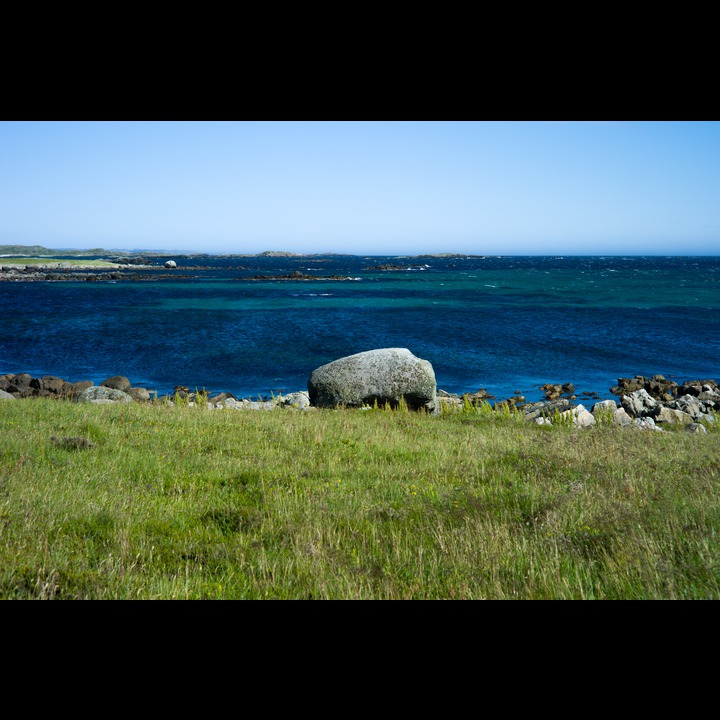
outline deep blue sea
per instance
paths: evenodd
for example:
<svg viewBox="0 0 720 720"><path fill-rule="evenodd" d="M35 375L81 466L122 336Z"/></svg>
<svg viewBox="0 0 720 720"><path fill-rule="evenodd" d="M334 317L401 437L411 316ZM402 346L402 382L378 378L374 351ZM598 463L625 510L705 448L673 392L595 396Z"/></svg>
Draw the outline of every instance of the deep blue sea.
<svg viewBox="0 0 720 720"><path fill-rule="evenodd" d="M255 398L307 389L307 381L314 368L344 356L376 348L401 347L432 363L439 389L460 393L484 388L501 400L519 390L530 401L542 398L541 384L574 382L577 393L596 392L606 399L619 377L660 374L672 380L712 379L720 383L720 257L458 257L326 255L283 258L228 256L176 256L176 274L190 277L152 282L0 282L0 306L3 322L0 344L0 374L26 372L34 376L55 375L70 381L91 380L98 384L112 375L126 375L133 385L166 394L179 385ZM249 281L250 276L285 274L298 270L311 275L342 275L352 281ZM368 269L385 263L409 268L393 271Z"/></svg>

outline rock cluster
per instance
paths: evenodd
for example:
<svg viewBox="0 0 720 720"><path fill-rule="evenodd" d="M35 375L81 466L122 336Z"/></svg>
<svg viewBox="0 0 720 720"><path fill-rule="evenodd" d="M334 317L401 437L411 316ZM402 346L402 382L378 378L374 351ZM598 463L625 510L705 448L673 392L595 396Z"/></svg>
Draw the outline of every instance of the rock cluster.
<svg viewBox="0 0 720 720"><path fill-rule="evenodd" d="M373 266L368 266L364 268L367 271L405 271L410 269L410 266L399 265L387 263Z"/></svg>
<svg viewBox="0 0 720 720"><path fill-rule="evenodd" d="M58 377L49 375L34 377L26 373L0 375L0 400L10 400L42 397L91 403L130 402L175 404L181 402L191 405L203 405L209 408L260 409L289 408L310 409L309 393L302 391L276 396L269 400L238 399L232 393L226 392L212 394L204 391L191 391L187 386L176 386L172 394L160 397L143 387L133 387L127 377L118 375L106 379L99 386L90 381L69 382Z"/></svg>
<svg viewBox="0 0 720 720"><path fill-rule="evenodd" d="M97 386L91 381L70 382L56 376L48 375L34 377L26 373L0 375L0 399L15 399L41 397L72 400L80 402L147 401L151 399L147 388L132 387L130 381L125 376L115 376L107 379Z"/></svg>
<svg viewBox="0 0 720 720"><path fill-rule="evenodd" d="M489 404L494 397L483 389L459 395L437 389L432 365L404 348L383 348L341 358L316 369L308 379L308 389L266 399L237 398L230 392L212 393L191 390L185 386L176 386L173 393L160 398L141 387L133 387L129 378L119 375L108 378L96 387L92 381L70 382L52 375L34 377L27 373L0 375L0 401L24 398L46 397L92 403L139 402L175 404L179 402L215 409L258 410L291 409L308 411L320 408L389 406L396 407L404 401L411 410L426 410L434 413L472 409L521 413L526 421L541 424L570 424L579 428L588 428L600 424L660 431L671 425L680 426L689 431L703 433L720 411L720 387L714 380L694 380L677 384L659 375L618 379L618 384L609 389L621 399L594 402L589 409L576 402L573 383L543 385L546 400L528 403L518 390L512 397Z"/></svg>
<svg viewBox="0 0 720 720"><path fill-rule="evenodd" d="M356 280L356 278L345 276L331 275L333 276L319 276L307 274L297 270L290 273L277 275L256 275L249 277L234 278L238 281L343 281Z"/></svg>
<svg viewBox="0 0 720 720"><path fill-rule="evenodd" d="M0 265L0 282L29 282L86 281L90 282L99 281L153 281L157 280L187 278L187 275L170 275L163 271L166 269L155 266L138 266L131 270L126 270L89 266L81 266L58 263L53 263L46 265L31 264L27 265ZM130 268L126 263L123 267Z"/></svg>
<svg viewBox="0 0 720 720"><path fill-rule="evenodd" d="M39 377L34 377L26 373L10 374L0 375L0 390L3 394L0 398L9 399L7 396L13 399L33 397L52 397L66 399L75 399L87 388L95 384L90 381L69 382L58 377L50 375Z"/></svg>
<svg viewBox="0 0 720 720"><path fill-rule="evenodd" d="M495 403L495 410L506 409L512 412L521 412L526 420L540 424L569 423L582 428L589 427L605 422L618 426L654 430L662 430L669 425L681 425L690 432L706 432L705 424L715 422L715 413L720 412L720 387L714 380L693 380L678 384L659 375L648 378L639 375L632 378L618 378L618 384L610 388L611 392L620 396L620 405L614 399L595 402L589 410L583 405L575 403L575 389L572 383L542 385L547 400L525 404L523 396L519 395ZM460 409L470 403L477 406L491 397L481 389L475 394L453 395L439 391L438 398L446 409Z"/></svg>

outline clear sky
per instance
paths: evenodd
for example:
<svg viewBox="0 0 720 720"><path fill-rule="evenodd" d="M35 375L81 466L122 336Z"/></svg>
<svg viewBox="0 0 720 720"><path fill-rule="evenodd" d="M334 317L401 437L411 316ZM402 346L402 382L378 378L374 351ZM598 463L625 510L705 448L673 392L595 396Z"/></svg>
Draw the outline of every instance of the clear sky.
<svg viewBox="0 0 720 720"><path fill-rule="evenodd" d="M53 249L102 247L107 249L221 253L257 253L267 250L378 255L451 252L486 255L709 255L720 255L720 122L662 121L266 121L0 121L0 244L39 244Z"/></svg>

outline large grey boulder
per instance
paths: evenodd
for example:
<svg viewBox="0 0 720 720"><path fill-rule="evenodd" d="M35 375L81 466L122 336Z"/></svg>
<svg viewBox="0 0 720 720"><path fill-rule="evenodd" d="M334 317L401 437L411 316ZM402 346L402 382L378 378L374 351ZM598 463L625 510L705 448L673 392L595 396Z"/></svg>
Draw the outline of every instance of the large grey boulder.
<svg viewBox="0 0 720 720"><path fill-rule="evenodd" d="M334 407L338 406L359 407L372 404L398 406L402 397L410 409L426 409L435 413L437 401L437 389L434 371L430 362L416 357L406 348L382 348L344 357L322 366L313 371L308 381L308 391L311 405L318 407Z"/></svg>
<svg viewBox="0 0 720 720"><path fill-rule="evenodd" d="M101 385L102 386L92 386L87 388L78 396L77 401L83 403L97 403L120 402L133 402L132 396L120 390Z"/></svg>
<svg viewBox="0 0 720 720"><path fill-rule="evenodd" d="M14 400L16 399L14 395L5 391L5 390L0 389L0 400Z"/></svg>

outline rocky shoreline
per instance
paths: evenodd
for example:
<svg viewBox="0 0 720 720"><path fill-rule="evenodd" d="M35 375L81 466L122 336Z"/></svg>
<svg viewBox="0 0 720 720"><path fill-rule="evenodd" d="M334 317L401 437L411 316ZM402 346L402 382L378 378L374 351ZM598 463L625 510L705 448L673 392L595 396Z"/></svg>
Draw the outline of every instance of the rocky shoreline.
<svg viewBox="0 0 720 720"><path fill-rule="evenodd" d="M0 282L28 282L129 281L150 281L186 279L192 276L177 273L174 269L160 265L149 265L119 262L109 266L74 264L63 262L49 262L45 264L0 264ZM184 268L184 270L192 270L195 268Z"/></svg>
<svg viewBox="0 0 720 720"><path fill-rule="evenodd" d="M522 413L526 421L541 424L571 424L579 428L588 428L603 423L624 427L660 431L671 425L680 425L689 432L705 433L707 424L714 424L720 409L720 387L714 380L693 380L677 383L657 374L649 377L638 375L631 378L620 378L610 390L620 400L599 400L587 408L579 401L572 383L542 385L545 400L528 403L518 391L511 397L491 403L494 397L483 390L458 394L438 389L435 413L490 409L496 412ZM264 399L239 398L230 392L209 393L204 391L191 391L187 386L177 385L173 393L160 396L141 387L133 387L127 376L114 376L97 385L90 381L71 382L52 375L34 377L27 373L0 375L0 401L43 397L60 400L94 403L123 402L174 405L179 403L217 409L256 410L294 409L305 411L318 410L311 402L309 393L304 390ZM596 393L584 393L590 397Z"/></svg>
<svg viewBox="0 0 720 720"><path fill-rule="evenodd" d="M43 264L22 264L0 265L0 282L29 282L128 281L137 282L187 279L197 277L208 272L208 268L200 266L184 266L180 272L173 260L163 265L147 265L135 263L117 263L113 266L82 265L59 262ZM260 281L294 281L298 282L317 281L355 281L360 278L340 275L313 275L296 271L290 273L270 275L257 275L233 278L233 280L245 282ZM224 267L223 272L248 270L246 266ZM200 275L188 275L189 271Z"/></svg>

